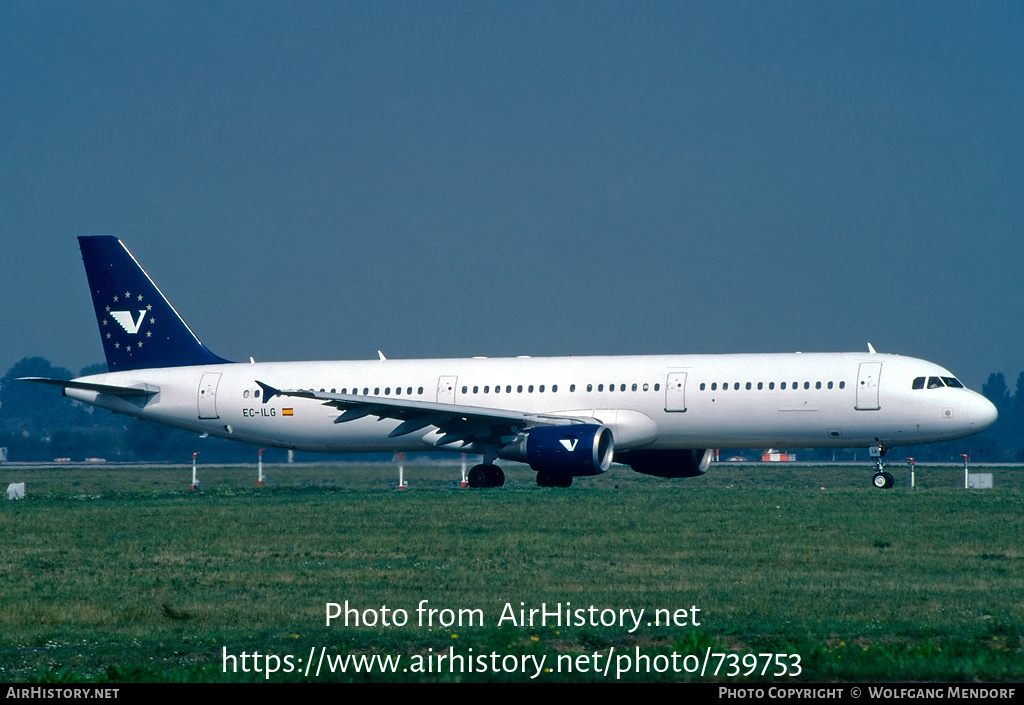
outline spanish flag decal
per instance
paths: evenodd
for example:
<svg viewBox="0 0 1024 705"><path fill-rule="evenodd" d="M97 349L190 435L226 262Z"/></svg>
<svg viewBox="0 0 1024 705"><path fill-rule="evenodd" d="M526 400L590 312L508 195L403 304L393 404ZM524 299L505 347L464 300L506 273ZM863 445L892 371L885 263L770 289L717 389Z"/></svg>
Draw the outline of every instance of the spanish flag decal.
<svg viewBox="0 0 1024 705"><path fill-rule="evenodd" d="M282 411L282 415L285 416L293 416L293 408L283 408Z"/></svg>

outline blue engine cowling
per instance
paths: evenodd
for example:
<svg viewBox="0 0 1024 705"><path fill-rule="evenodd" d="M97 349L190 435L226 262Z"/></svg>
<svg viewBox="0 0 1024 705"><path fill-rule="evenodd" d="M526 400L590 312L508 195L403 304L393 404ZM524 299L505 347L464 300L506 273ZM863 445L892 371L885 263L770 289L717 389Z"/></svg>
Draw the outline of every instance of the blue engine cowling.
<svg viewBox="0 0 1024 705"><path fill-rule="evenodd" d="M581 424L580 425L541 427L531 429L500 450L498 454L500 458L528 463L535 470L566 476L587 476L600 474L609 470L614 454L614 444L612 430L605 425Z"/></svg>
<svg viewBox="0 0 1024 705"><path fill-rule="evenodd" d="M618 462L629 465L635 472L666 478L694 477L704 474L710 465L713 451L700 449L667 449L665 450L638 450L623 452L618 456Z"/></svg>

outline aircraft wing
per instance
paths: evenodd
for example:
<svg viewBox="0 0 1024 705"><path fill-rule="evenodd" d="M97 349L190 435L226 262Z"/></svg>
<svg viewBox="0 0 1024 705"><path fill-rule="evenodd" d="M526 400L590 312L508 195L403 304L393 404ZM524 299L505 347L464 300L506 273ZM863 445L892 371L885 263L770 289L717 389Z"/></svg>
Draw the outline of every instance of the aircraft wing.
<svg viewBox="0 0 1024 705"><path fill-rule="evenodd" d="M141 387L129 387L83 382L37 377L21 377L18 381L27 381L58 386L64 388L81 389L124 398L147 397L157 394L159 390L148 385Z"/></svg>
<svg viewBox="0 0 1024 705"><path fill-rule="evenodd" d="M521 431L530 427L598 423L595 419L587 417L527 413L519 411L387 397L373 397L332 393L301 389L280 390L257 380L263 392L263 404L276 395L320 400L325 406L331 406L342 411L334 423L343 423L368 416L401 420L401 424L389 434L389 438L400 437L431 426L437 427L439 433L433 445L442 446L457 442L509 442Z"/></svg>

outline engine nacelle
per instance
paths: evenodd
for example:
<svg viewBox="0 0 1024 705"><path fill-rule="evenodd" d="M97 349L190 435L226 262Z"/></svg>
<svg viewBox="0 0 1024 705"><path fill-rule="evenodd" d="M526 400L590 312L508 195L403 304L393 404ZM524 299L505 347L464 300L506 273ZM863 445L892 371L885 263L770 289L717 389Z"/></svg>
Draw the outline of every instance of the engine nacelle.
<svg viewBox="0 0 1024 705"><path fill-rule="evenodd" d="M641 450L643 449L619 453L618 462L629 465L635 472L666 478L695 477L706 473L712 458L713 450L691 449Z"/></svg>
<svg viewBox="0 0 1024 705"><path fill-rule="evenodd" d="M564 476L585 476L602 474L610 468L614 454L613 432L605 425L581 424L576 425L533 428L518 436L516 440L502 448L498 454L500 458L528 463L534 470Z"/></svg>

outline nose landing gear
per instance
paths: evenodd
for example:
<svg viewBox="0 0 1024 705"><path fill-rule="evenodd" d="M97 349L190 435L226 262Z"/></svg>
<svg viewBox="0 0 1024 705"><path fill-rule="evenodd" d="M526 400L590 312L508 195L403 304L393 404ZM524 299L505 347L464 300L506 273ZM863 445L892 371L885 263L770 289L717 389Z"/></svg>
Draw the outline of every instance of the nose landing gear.
<svg viewBox="0 0 1024 705"><path fill-rule="evenodd" d="M894 479L892 475L884 470L883 459L889 449L880 443L879 445L869 447L869 455L874 459L875 465L875 474L872 479L873 486L880 489L891 489L894 485Z"/></svg>

